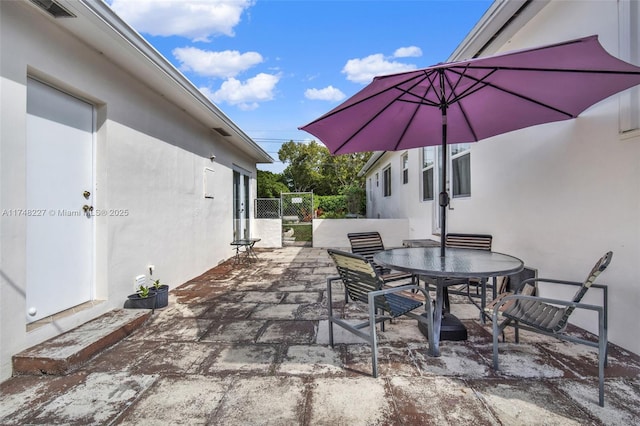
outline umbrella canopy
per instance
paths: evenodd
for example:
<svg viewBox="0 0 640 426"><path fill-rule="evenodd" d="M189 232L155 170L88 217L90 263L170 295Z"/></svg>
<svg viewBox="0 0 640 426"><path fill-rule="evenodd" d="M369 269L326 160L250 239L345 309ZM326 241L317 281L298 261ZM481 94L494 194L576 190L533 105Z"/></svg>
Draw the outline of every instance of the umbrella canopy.
<svg viewBox="0 0 640 426"><path fill-rule="evenodd" d="M442 244L442 254L444 257L444 238L446 231L446 208L449 198L445 188L446 164L446 145L476 141L507 132L539 124L575 118L591 105L616 93L640 84L640 68L612 56L600 45L596 35L557 44L464 61L440 64L419 70L377 77L365 88L334 109L301 128L320 139L334 155L367 151L393 151L442 144L442 188L440 196Z"/></svg>

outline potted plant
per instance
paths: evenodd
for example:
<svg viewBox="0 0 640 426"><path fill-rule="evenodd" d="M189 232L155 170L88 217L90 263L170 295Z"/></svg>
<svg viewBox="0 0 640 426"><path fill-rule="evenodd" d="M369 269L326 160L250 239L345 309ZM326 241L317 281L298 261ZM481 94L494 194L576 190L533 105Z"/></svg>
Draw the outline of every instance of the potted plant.
<svg viewBox="0 0 640 426"><path fill-rule="evenodd" d="M156 304L156 300L157 294L155 290L141 284L136 293L129 295L124 307L126 308L145 309L154 309Z"/></svg>
<svg viewBox="0 0 640 426"><path fill-rule="evenodd" d="M156 294L155 308L162 308L168 306L168 296L169 286L165 284L161 284L159 279L153 280L153 289L155 290Z"/></svg>

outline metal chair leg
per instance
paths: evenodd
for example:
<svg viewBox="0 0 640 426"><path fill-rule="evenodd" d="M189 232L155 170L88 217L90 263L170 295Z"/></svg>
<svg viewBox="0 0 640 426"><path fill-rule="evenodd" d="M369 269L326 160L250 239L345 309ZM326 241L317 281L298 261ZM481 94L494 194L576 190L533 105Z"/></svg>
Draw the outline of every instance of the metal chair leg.
<svg viewBox="0 0 640 426"><path fill-rule="evenodd" d="M376 310L375 305L370 298L369 309L369 319L370 343L372 354L372 374L375 379L378 375L378 358L377 347L376 324Z"/></svg>
<svg viewBox="0 0 640 426"><path fill-rule="evenodd" d="M604 408L604 368L606 364L607 356L607 331L605 326L605 322L603 316L603 311L599 311L599 325L598 348L598 365L599 387L599 405Z"/></svg>

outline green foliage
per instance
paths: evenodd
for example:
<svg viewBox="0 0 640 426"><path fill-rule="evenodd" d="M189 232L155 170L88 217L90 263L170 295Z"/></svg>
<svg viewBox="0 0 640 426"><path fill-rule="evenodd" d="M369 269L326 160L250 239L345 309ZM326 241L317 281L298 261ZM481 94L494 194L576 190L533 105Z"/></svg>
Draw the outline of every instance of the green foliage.
<svg viewBox="0 0 640 426"><path fill-rule="evenodd" d="M280 161L289 164L283 172L283 176L290 191L295 192L300 192L317 191L318 185L322 180L321 167L325 157L328 153L327 149L314 141L307 143L297 143L290 141L283 144L278 153Z"/></svg>
<svg viewBox="0 0 640 426"><path fill-rule="evenodd" d="M289 189L284 182L284 178L282 174L277 174L267 171L257 170L257 198L279 198L282 192L289 192Z"/></svg>
<svg viewBox="0 0 640 426"><path fill-rule="evenodd" d="M354 185L364 188L364 177L359 177L358 173L370 158L371 153L358 153L332 156L326 147L314 141L307 143L297 143L290 141L282 145L278 153L280 160L288 165L283 172L284 181L291 192L304 192L313 191L315 195L335 195L340 193L342 188Z"/></svg>
<svg viewBox="0 0 640 426"><path fill-rule="evenodd" d="M343 195L329 195L327 196L319 196L315 198L318 200L318 207L319 217L323 218L336 217L342 217L348 212L347 205L347 198Z"/></svg>
<svg viewBox="0 0 640 426"><path fill-rule="evenodd" d="M138 290L137 291L137 292L140 297L141 298L145 298L149 297L150 293L149 291L149 287L141 285L140 285Z"/></svg>
<svg viewBox="0 0 640 426"><path fill-rule="evenodd" d="M343 213L329 212L324 212L320 218L323 219L342 219L346 217L346 213L342 212Z"/></svg>
<svg viewBox="0 0 640 426"><path fill-rule="evenodd" d="M371 156L371 152L339 155L334 156L330 154L327 148L315 141L307 143L297 143L290 141L283 144L278 153L279 159L287 165L282 174L277 174L265 171L258 170L258 198L279 198L282 192L314 192L314 209L320 213L317 217L344 217L347 213L354 214L365 214L366 205L365 182L364 177L358 176L358 172L362 169ZM287 212L289 206L284 202L283 211ZM302 221L307 215L299 216Z"/></svg>
<svg viewBox="0 0 640 426"><path fill-rule="evenodd" d="M351 185L343 188L343 193L346 199L347 210L351 214L364 214L366 210L366 192L364 188L355 185Z"/></svg>
<svg viewBox="0 0 640 426"><path fill-rule="evenodd" d="M329 191L321 195L334 195L337 193L343 193L343 188L350 186L365 187L365 181L364 176L358 176L358 172L362 169L372 154L368 152L366 153L357 153L338 155L334 156L328 155L325 159L323 166L323 174L324 178L323 185Z"/></svg>

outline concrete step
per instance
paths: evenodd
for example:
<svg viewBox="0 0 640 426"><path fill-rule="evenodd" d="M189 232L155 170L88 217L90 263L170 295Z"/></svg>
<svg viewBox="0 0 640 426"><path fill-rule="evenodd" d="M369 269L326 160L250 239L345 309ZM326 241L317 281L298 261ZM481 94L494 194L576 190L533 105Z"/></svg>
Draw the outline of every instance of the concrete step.
<svg viewBox="0 0 640 426"><path fill-rule="evenodd" d="M13 356L13 375L38 375L42 374L57 375L63 375L73 371L97 354L123 339L144 323L151 315L151 310L125 309L115 309L97 318L42 343L34 346Z"/></svg>

